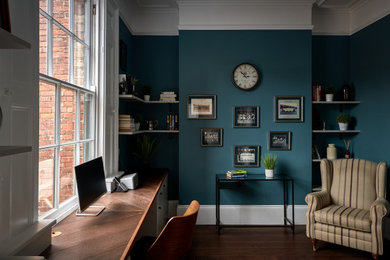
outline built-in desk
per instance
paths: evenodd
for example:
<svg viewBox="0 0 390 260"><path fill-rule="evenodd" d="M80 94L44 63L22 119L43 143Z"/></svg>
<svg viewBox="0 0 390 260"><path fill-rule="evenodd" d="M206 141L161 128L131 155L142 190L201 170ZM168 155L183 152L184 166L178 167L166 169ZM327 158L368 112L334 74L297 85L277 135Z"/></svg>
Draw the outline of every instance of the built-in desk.
<svg viewBox="0 0 390 260"><path fill-rule="evenodd" d="M165 185L164 180L167 174L167 170L159 170L146 178L141 175L139 188L123 193L117 193L106 194L95 203L95 205L102 205L107 207L99 216L93 217L76 217L74 212L58 224L53 227L53 231L61 231L62 235L52 238L52 246L46 250L43 254L47 259L70 259L74 260L79 259L126 259L130 252L138 234L147 221L149 211L155 211L154 206L161 189Z"/></svg>

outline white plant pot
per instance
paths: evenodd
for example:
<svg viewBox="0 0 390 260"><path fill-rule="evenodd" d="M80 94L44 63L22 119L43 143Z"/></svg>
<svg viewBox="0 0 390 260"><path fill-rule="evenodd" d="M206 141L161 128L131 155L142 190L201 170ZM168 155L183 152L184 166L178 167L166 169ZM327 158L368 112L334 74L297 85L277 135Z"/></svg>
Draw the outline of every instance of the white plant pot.
<svg viewBox="0 0 390 260"><path fill-rule="evenodd" d="M326 101L329 102L333 101L334 97L334 94L326 94L325 97L326 97Z"/></svg>
<svg viewBox="0 0 390 260"><path fill-rule="evenodd" d="M265 169L265 174L266 178L273 178L274 176L274 170L272 169Z"/></svg>
<svg viewBox="0 0 390 260"><path fill-rule="evenodd" d="M342 131L348 130L348 123L338 123L339 125L339 129Z"/></svg>
<svg viewBox="0 0 390 260"><path fill-rule="evenodd" d="M150 95L144 95L144 100L146 101L150 101Z"/></svg>

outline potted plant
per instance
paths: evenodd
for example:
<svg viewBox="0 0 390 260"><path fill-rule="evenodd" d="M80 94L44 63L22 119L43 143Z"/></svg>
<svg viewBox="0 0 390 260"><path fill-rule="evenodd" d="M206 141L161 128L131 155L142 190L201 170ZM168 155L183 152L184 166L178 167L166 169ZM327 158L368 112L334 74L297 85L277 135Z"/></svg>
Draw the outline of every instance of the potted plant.
<svg viewBox="0 0 390 260"><path fill-rule="evenodd" d="M142 115L137 113L137 114L134 115L135 127L136 131L139 131L140 127L140 126L144 121L144 119Z"/></svg>
<svg viewBox="0 0 390 260"><path fill-rule="evenodd" d="M348 114L342 113L340 113L336 118L336 120L339 125L340 130L344 131L348 129L348 124L350 123L351 119L351 118Z"/></svg>
<svg viewBox="0 0 390 260"><path fill-rule="evenodd" d="M135 95L135 90L136 84L137 84L139 80L132 76L131 75L130 80L132 87L132 92L131 94Z"/></svg>
<svg viewBox="0 0 390 260"><path fill-rule="evenodd" d="M324 88L325 97L327 102L333 101L334 97L334 95L337 91L337 89L333 86L328 86Z"/></svg>
<svg viewBox="0 0 390 260"><path fill-rule="evenodd" d="M152 88L150 85L143 85L142 88L142 92L144 96L144 100L147 101L151 100L150 99L151 92Z"/></svg>
<svg viewBox="0 0 390 260"><path fill-rule="evenodd" d="M269 153L267 153L262 156L262 162L265 168L265 174L266 178L273 178L274 174L274 170L276 163L277 156L273 154Z"/></svg>
<svg viewBox="0 0 390 260"><path fill-rule="evenodd" d="M155 138L152 139L150 136L146 135L145 134L142 138L138 137L136 141L136 149L132 154L138 158L141 170L150 168L150 163L152 158L160 148L160 143L156 143L157 139Z"/></svg>

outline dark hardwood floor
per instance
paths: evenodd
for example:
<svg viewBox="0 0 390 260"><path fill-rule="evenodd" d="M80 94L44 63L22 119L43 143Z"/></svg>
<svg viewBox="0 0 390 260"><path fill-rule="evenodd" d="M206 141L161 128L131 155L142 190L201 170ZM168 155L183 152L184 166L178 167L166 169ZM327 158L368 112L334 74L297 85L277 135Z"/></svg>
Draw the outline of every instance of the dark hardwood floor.
<svg viewBox="0 0 390 260"><path fill-rule="evenodd" d="M354 259L372 259L370 253L319 241L317 252L313 252L310 240L305 236L305 226L296 226L295 235L292 234L291 229L282 227L245 227L223 228L219 236L217 232L215 226L197 226L194 233L192 249L185 259L207 259L214 260L218 259L267 260L294 259L294 260L309 259L341 259L345 260ZM387 240L384 249L386 254L379 259L390 259L389 249L389 244Z"/></svg>

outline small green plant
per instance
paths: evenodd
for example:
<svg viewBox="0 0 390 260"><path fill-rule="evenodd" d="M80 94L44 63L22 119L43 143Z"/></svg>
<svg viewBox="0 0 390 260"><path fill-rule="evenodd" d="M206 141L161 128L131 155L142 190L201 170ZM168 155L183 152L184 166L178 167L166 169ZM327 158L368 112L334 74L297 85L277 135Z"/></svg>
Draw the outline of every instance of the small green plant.
<svg viewBox="0 0 390 260"><path fill-rule="evenodd" d="M350 123L351 119L351 118L348 114L342 113L341 113L337 115L336 120L337 123Z"/></svg>
<svg viewBox="0 0 390 260"><path fill-rule="evenodd" d="M337 90L334 86L326 86L324 89L324 93L327 94L334 94L338 91Z"/></svg>
<svg viewBox="0 0 390 260"><path fill-rule="evenodd" d="M152 86L150 85L143 85L142 88L142 93L145 95L150 95L152 90Z"/></svg>
<svg viewBox="0 0 390 260"><path fill-rule="evenodd" d="M138 83L139 80L132 76L133 77L130 77L131 84L134 86Z"/></svg>
<svg viewBox="0 0 390 260"><path fill-rule="evenodd" d="M152 158L160 148L160 143L156 143L157 139L155 138L152 139L150 136L146 135L145 134L142 138L138 137L136 141L136 149L132 154L138 158L139 160L140 165L144 167L150 167L150 163Z"/></svg>
<svg viewBox="0 0 390 260"><path fill-rule="evenodd" d="M277 156L273 154L269 153L267 153L262 156L262 164L264 165L265 169L274 169L276 164Z"/></svg>

